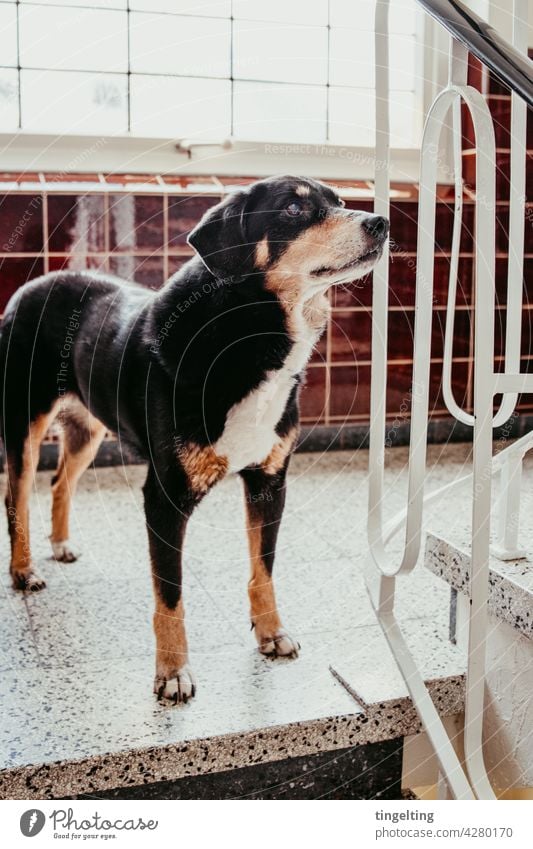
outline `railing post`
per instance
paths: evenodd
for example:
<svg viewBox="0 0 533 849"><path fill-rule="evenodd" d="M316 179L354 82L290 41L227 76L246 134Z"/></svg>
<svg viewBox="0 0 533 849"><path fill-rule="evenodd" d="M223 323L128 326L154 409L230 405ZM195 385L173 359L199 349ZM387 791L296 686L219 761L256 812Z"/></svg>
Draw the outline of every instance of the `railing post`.
<svg viewBox="0 0 533 849"><path fill-rule="evenodd" d="M509 220L509 248L507 282L505 361L505 373L516 373L520 371L524 260L524 234L526 177L527 109L525 102L513 91L511 101L511 118ZM498 501L498 538L491 547L492 554L503 560L519 559L526 555L518 546L522 454L517 461L515 454L510 454L507 460L508 467L502 469L500 480L500 493ZM513 44L521 53L528 54L527 0L513 0ZM504 398L507 415L511 414L516 404L517 393Z"/></svg>
<svg viewBox="0 0 533 849"><path fill-rule="evenodd" d="M472 542L470 586L470 612L467 673L465 703L465 761L470 780L479 799L495 798L484 765L482 742L485 687L485 664L487 617L489 542L491 507L493 409L495 389L494 372L495 232L495 140L492 118L482 95L473 89L468 89L468 103L474 123L476 150L475 299L474 398Z"/></svg>
<svg viewBox="0 0 533 849"><path fill-rule="evenodd" d="M368 588L379 622L438 758L442 778L454 798L495 799L484 764L482 741L484 704L491 498L493 424L509 417L519 391L533 391L532 376L519 374L519 322L521 306L516 279L523 254L523 197L512 199L512 240L515 250L514 274L509 279L508 314L515 331L507 330L505 375L494 374L495 246L495 144L493 120L483 95L466 84L467 51L456 39L451 45L449 86L436 97L428 113L422 144L418 220L415 333L408 499L404 548L400 564L392 564L384 546L401 525L402 515L384 529L382 521L384 448L387 376L388 269L386 256L374 272L368 533L370 562L377 580ZM460 99L466 103L473 120L476 145L475 310L474 410L472 417L459 409L453 400L450 373L445 364L444 379L451 412L474 427L471 572L468 658L465 693L465 774L395 618L395 575L412 570L420 553L424 500L431 337L437 156L441 128L450 108L453 112L456 217L453 240L452 283L456 286L462 199L460 131ZM388 0L376 0L376 213L389 215L388 45L387 36ZM506 510L500 526L512 543L513 523L509 521L510 512L518 513L521 458L533 440L529 435L516 443L505 457L496 458L494 466L502 471ZM494 396L500 392L505 396L493 421ZM450 365L452 335L448 327L445 361ZM523 14L526 0L516 0L515 15ZM518 111L515 126L524 131L522 111ZM449 299L449 313L453 314L455 295Z"/></svg>
<svg viewBox="0 0 533 849"><path fill-rule="evenodd" d="M526 556L526 552L518 547L518 539L521 495L522 467L523 459L522 454L510 454L504 463L500 473L500 491L497 506L497 515L498 519L497 538L490 548L492 554L502 560L511 560L520 559Z"/></svg>
<svg viewBox="0 0 533 849"><path fill-rule="evenodd" d="M417 266L417 282L415 332L415 361L413 379L408 502L404 552L400 566L391 565L385 549L382 522L383 476L387 377L388 269L387 256L380 262L374 273L372 328L372 356L368 535L370 550L370 564L377 579L369 584L369 591L379 622L433 746L441 769L451 793L457 798L472 799L473 794L449 737L394 616L395 575L402 571L409 571L415 566L420 551L426 457L433 280L433 248L435 221L434 203L437 166L435 160L422 156L422 170L429 170L426 186L421 185L418 244L425 244L424 261ZM376 9L376 212L388 215L389 203L388 36L388 0L377 0ZM424 137L426 143L437 135L437 124L430 117ZM433 182L433 190L427 186Z"/></svg>

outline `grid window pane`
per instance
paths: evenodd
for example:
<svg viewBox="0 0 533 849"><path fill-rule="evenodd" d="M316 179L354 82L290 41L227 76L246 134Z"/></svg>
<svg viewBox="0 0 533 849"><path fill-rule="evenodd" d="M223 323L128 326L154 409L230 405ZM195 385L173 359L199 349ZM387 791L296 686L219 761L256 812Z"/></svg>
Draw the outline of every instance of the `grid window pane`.
<svg viewBox="0 0 533 849"><path fill-rule="evenodd" d="M281 141L315 143L325 142L326 136L327 112L327 87L299 86L236 81L234 85L234 133L238 138L249 140Z"/></svg>
<svg viewBox="0 0 533 849"><path fill-rule="evenodd" d="M329 115L330 141L335 144L355 146L357 145L373 147L375 143L375 94L373 89L364 90L360 89L331 87L329 99ZM414 147L418 142L422 118L418 102L414 92L390 91L390 116L391 146L401 148Z"/></svg>
<svg viewBox="0 0 533 849"><path fill-rule="evenodd" d="M303 21L308 25L328 26L328 5L327 0L283 0L271 0L267 3L262 0L233 0L233 16L237 19L242 19L291 23L299 23Z"/></svg>
<svg viewBox="0 0 533 849"><path fill-rule="evenodd" d="M416 84L416 41L414 37L403 34L398 34L390 36L390 69L389 73L391 85L394 89L414 91Z"/></svg>
<svg viewBox="0 0 533 849"><path fill-rule="evenodd" d="M140 73L177 74L187 76L230 77L231 36L229 20L136 13L130 15L130 32L131 70Z"/></svg>
<svg viewBox="0 0 533 849"><path fill-rule="evenodd" d="M333 28L331 32L330 80L332 85L345 85L364 88L374 87L374 40L365 33L355 29L339 29ZM395 89L415 90L415 71L416 45L414 37L402 34L390 36L390 80Z"/></svg>
<svg viewBox="0 0 533 849"><path fill-rule="evenodd" d="M139 11L160 12L199 16L206 16L230 18L231 14L231 0L188 0L130 0L129 6L131 10Z"/></svg>
<svg viewBox="0 0 533 849"><path fill-rule="evenodd" d="M399 92L391 92L390 105L391 145L399 148L415 146L420 138L423 120L421 107L414 92L397 91Z"/></svg>
<svg viewBox="0 0 533 849"><path fill-rule="evenodd" d="M18 72L13 69L0 69L0 129L3 131L9 131L14 130L18 127L19 117L18 94Z"/></svg>
<svg viewBox="0 0 533 849"><path fill-rule="evenodd" d="M332 85L345 85L363 88L371 88L374 83L374 47L373 40L368 33L353 29L332 29L330 34L331 42L330 81Z"/></svg>
<svg viewBox="0 0 533 849"><path fill-rule="evenodd" d="M91 7L107 9L127 9L127 0L38 0L39 5L58 6L56 5L79 7ZM35 0L19 0L23 4L33 3Z"/></svg>
<svg viewBox="0 0 533 849"><path fill-rule="evenodd" d="M361 31L374 32L375 0L330 0L330 24L334 27L353 27ZM403 33L414 34L416 30L416 5L414 0L391 0L389 15L389 32L394 33Z"/></svg>
<svg viewBox="0 0 533 849"><path fill-rule="evenodd" d="M229 135L231 130L231 84L229 80L187 79L157 76L131 75L131 128L133 133L142 136L179 137L215 139Z"/></svg>
<svg viewBox="0 0 533 849"><path fill-rule="evenodd" d="M0 2L0 127L17 128L21 117L23 129L64 133L131 133L149 137L197 137L215 141L233 134L236 139L311 144L334 143L353 146L374 145L374 0L272 0L267 4L254 0L31 0ZM390 13L391 107L391 144L406 147L418 144L421 126L417 88L417 16L415 0L393 0ZM20 58L17 54L17 10L19 19ZM22 70L16 74L19 57Z"/></svg>
<svg viewBox="0 0 533 849"><path fill-rule="evenodd" d="M295 27L259 22L250 22L236 21L234 25L234 75L235 79L262 80L276 82L310 83L319 85L327 83L327 65L328 45L326 28L310 27Z"/></svg>
<svg viewBox="0 0 533 849"><path fill-rule="evenodd" d="M375 114L374 91L370 89L356 89L331 87L329 93L329 141L335 144L344 145L350 145L373 146L375 137Z"/></svg>
<svg viewBox="0 0 533 849"><path fill-rule="evenodd" d="M64 69L94 71L127 71L127 13L119 11L49 7L41 7L29 4L20 8L20 35L21 65L27 68Z"/></svg>
<svg viewBox="0 0 533 849"><path fill-rule="evenodd" d="M127 131L127 76L68 72L22 70L21 75L22 128L38 132L89 134L99 133L113 134Z"/></svg>
<svg viewBox="0 0 533 849"><path fill-rule="evenodd" d="M0 65L5 66L17 66L17 10L15 5L9 4L0 4Z"/></svg>

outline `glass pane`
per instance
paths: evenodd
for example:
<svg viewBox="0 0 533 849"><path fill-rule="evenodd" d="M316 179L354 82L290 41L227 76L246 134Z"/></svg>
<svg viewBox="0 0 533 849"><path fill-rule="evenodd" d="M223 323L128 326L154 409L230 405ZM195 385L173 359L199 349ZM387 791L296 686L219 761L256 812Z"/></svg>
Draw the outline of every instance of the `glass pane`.
<svg viewBox="0 0 533 849"><path fill-rule="evenodd" d="M231 97L231 85L229 80L189 79L154 76L131 75L131 128L133 133L139 135L181 138L200 137L208 139L222 139L230 135Z"/></svg>
<svg viewBox="0 0 533 849"><path fill-rule="evenodd" d="M127 131L127 76L50 71L21 71L22 121L23 128L39 132L69 133L73 134L118 133Z"/></svg>
<svg viewBox="0 0 533 849"><path fill-rule="evenodd" d="M370 89L367 90L331 87L329 94L329 139L333 144L348 145L373 146L375 137L375 118L374 91Z"/></svg>
<svg viewBox="0 0 533 849"><path fill-rule="evenodd" d="M423 121L423 116L418 99L414 93L401 91L399 92L391 92L390 103L391 145L397 147L418 147L421 141Z"/></svg>
<svg viewBox="0 0 533 849"><path fill-rule="evenodd" d="M373 90L367 90L331 87L330 91L329 108L329 140L334 144L373 147L375 143L375 95ZM421 136L422 115L417 103L416 95L412 92L392 91L390 97L391 147L411 147L419 145Z"/></svg>
<svg viewBox="0 0 533 849"><path fill-rule="evenodd" d="M363 88L371 88L374 84L374 46L373 37L368 33L353 29L332 29L330 35L330 81L332 85L345 85Z"/></svg>
<svg viewBox="0 0 533 849"><path fill-rule="evenodd" d="M256 22L234 21L234 78L240 79L319 84L325 84L327 80L327 63L328 49L326 28L295 27Z"/></svg>
<svg viewBox="0 0 533 849"><path fill-rule="evenodd" d="M127 12L52 7L48 8L27 5L20 8L20 28L21 64L26 67L99 71L127 71Z"/></svg>
<svg viewBox="0 0 533 849"><path fill-rule="evenodd" d="M416 83L416 55L417 47L415 38L404 34L390 36L390 86L396 90L414 90Z"/></svg>
<svg viewBox="0 0 533 849"><path fill-rule="evenodd" d="M361 31L374 32L375 0L330 0L330 25L337 27L354 27ZM394 0L390 3L389 22L389 32L394 33L416 33L416 16L417 12L414 0Z"/></svg>
<svg viewBox="0 0 533 849"><path fill-rule="evenodd" d="M156 12L166 12L176 14L187 14L197 16L209 16L230 18L231 14L231 0L201 0L201 2L195 2L195 0L130 0L130 9L134 10Z"/></svg>
<svg viewBox="0 0 533 849"><path fill-rule="evenodd" d="M229 20L134 13L130 17L130 41L131 69L136 72L151 73L177 74L191 76L230 77L230 24Z"/></svg>
<svg viewBox="0 0 533 849"><path fill-rule="evenodd" d="M5 66L17 66L17 13L16 6L11 4L0 4L0 65Z"/></svg>
<svg viewBox="0 0 533 849"><path fill-rule="evenodd" d="M374 86L374 44L373 37L354 29L331 29L330 56L330 80L333 85L345 85L363 88L368 88ZM413 90L415 86L416 43L414 37L400 34L390 36L390 80L395 89Z"/></svg>
<svg viewBox="0 0 533 849"><path fill-rule="evenodd" d="M326 87L300 86L235 81L234 86L234 134L239 139L283 142L285 141L315 143L323 142L326 136L327 92Z"/></svg>
<svg viewBox="0 0 533 849"><path fill-rule="evenodd" d="M11 69L0 69L0 129L3 131L9 131L17 128L19 119L18 96L18 71Z"/></svg>
<svg viewBox="0 0 533 849"><path fill-rule="evenodd" d="M328 5L327 0L283 0L271 0L267 3L262 0L233 0L233 16L237 19L243 19L292 23L299 23L303 21L308 25L319 25L328 26Z"/></svg>

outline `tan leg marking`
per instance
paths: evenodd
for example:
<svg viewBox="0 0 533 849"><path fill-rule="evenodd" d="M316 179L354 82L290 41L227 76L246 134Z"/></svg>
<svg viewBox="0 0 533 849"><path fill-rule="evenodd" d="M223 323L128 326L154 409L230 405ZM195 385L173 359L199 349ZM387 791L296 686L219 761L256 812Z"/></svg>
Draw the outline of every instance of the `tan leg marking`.
<svg viewBox="0 0 533 849"><path fill-rule="evenodd" d="M52 531L50 539L56 559L66 562L71 562L77 559L77 555L69 548L69 520L71 500L75 493L79 479L94 459L106 432L105 426L88 411L82 404L78 403L63 412L64 428L62 449L55 480L52 487L53 500L52 505Z"/></svg>
<svg viewBox="0 0 533 849"><path fill-rule="evenodd" d="M28 589L34 591L44 588L45 583L41 576L32 568L31 557L29 519L29 503L31 490L39 460L39 447L57 412L57 404L50 412L40 416L30 424L22 454L22 468L20 474L17 474L15 461L7 457L8 489L6 501L11 542L11 560L10 569L14 587L18 589Z"/></svg>
<svg viewBox="0 0 533 849"><path fill-rule="evenodd" d="M188 664L188 648L184 620L184 609L181 597L175 609L168 608L160 597L155 587L156 608L153 620L156 642L156 676L154 686L154 692L161 698L165 698L175 702L185 702L195 695L195 681L191 670Z"/></svg>
<svg viewBox="0 0 533 849"><path fill-rule="evenodd" d="M178 456L186 472L191 490L198 494L206 494L211 487L226 475L228 467L227 457L218 456L211 446L203 447L192 444L186 444L178 448Z"/></svg>
<svg viewBox="0 0 533 849"><path fill-rule="evenodd" d="M270 639L271 635L281 628L281 622L277 609L272 578L265 567L262 556L262 546L261 542L262 530L261 525L254 525L248 515L247 527L251 569L251 575L248 586L251 609L251 620L255 627L258 640L261 646L260 635L265 634Z"/></svg>
<svg viewBox="0 0 533 849"><path fill-rule="evenodd" d="M267 655L297 656L299 647L286 633L282 625L277 609L273 580L265 566L262 555L262 526L253 524L247 509L247 526L251 568L251 576L249 581L248 588L251 610L251 618L260 652Z"/></svg>

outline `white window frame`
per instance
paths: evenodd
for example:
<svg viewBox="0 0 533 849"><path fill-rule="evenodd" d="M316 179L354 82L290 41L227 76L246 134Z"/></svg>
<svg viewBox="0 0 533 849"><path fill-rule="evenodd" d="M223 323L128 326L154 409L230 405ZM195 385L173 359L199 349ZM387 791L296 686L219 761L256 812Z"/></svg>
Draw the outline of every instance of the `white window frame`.
<svg viewBox="0 0 533 849"><path fill-rule="evenodd" d="M278 173L297 173L328 179L372 181L374 172L374 148L326 143L250 142L233 139L216 139L198 142L185 139L145 138L131 134L109 136L101 135L56 135L19 130L11 133L0 133L2 171L13 172L109 173L244 176L266 176ZM435 94L435 89L445 82L445 40L432 20L420 10L416 42L418 51L417 66L421 71L417 76L418 87L416 94L424 115ZM391 181L404 183L417 182L419 170L419 148L392 148L391 153ZM417 132L421 139L422 131L421 125ZM444 60L437 59L444 51Z"/></svg>

